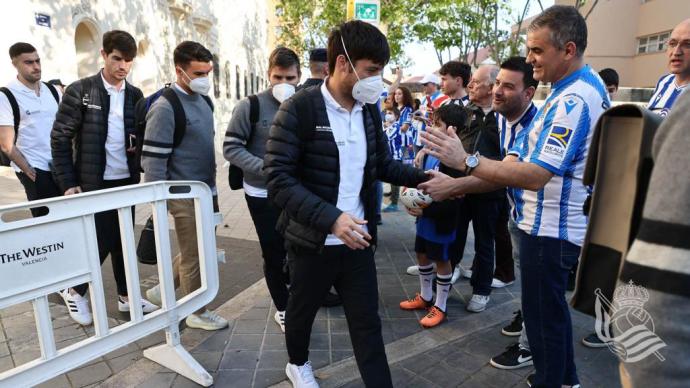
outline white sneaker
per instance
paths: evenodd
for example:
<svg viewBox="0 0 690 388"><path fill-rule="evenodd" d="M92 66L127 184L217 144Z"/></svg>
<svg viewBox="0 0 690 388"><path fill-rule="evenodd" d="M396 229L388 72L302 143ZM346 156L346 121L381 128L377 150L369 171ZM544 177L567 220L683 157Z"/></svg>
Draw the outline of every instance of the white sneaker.
<svg viewBox="0 0 690 388"><path fill-rule="evenodd" d="M461 275L461 270L460 266L456 266L456 267L453 272L451 280L451 284L455 284L459 279Z"/></svg>
<svg viewBox="0 0 690 388"><path fill-rule="evenodd" d="M78 323L85 326L92 324L93 320L90 310L88 300L82 296L75 293L73 296L70 292L68 288L59 292L59 294L63 299L68 309L71 318Z"/></svg>
<svg viewBox="0 0 690 388"><path fill-rule="evenodd" d="M419 276L419 269L418 265L412 265L414 266L409 266L406 271L408 275L417 276Z"/></svg>
<svg viewBox="0 0 690 388"><path fill-rule="evenodd" d="M460 268L460 273L464 278L471 279L472 277L473 271L470 269L465 269L461 266L458 265L459 270Z"/></svg>
<svg viewBox="0 0 690 388"><path fill-rule="evenodd" d="M490 298L489 296L486 296L474 294L468 304L466 309L471 312L481 312L485 310Z"/></svg>
<svg viewBox="0 0 690 388"><path fill-rule="evenodd" d="M162 300L160 290L160 285L156 285L145 292L146 296L151 303L158 306L162 306Z"/></svg>
<svg viewBox="0 0 690 388"><path fill-rule="evenodd" d="M417 265L412 265L414 266L409 266L406 271L408 275L417 276L419 276L419 266ZM435 269L436 267L435 263L434 262L433 265Z"/></svg>
<svg viewBox="0 0 690 388"><path fill-rule="evenodd" d="M188 327L193 328L201 329L210 331L223 329L228 326L228 321L215 313L214 311L207 310L201 314L191 314L186 318L185 322Z"/></svg>
<svg viewBox="0 0 690 388"><path fill-rule="evenodd" d="M143 313L149 313L158 310L160 307L143 298L141 300ZM130 305L128 300L126 301L122 299L122 298L118 296L118 310L121 312L130 312Z"/></svg>
<svg viewBox="0 0 690 388"><path fill-rule="evenodd" d="M281 329L284 334L285 332L285 311L276 311L275 316L274 314L274 319Z"/></svg>
<svg viewBox="0 0 690 388"><path fill-rule="evenodd" d="M503 288L507 286L511 285L515 282L514 281L506 282L504 282L496 278L493 278L491 286L493 288Z"/></svg>
<svg viewBox="0 0 690 388"><path fill-rule="evenodd" d="M300 366L293 364L288 363L286 367L286 374L289 379L292 383L293 388L320 388L314 377L310 361L307 361L304 365Z"/></svg>

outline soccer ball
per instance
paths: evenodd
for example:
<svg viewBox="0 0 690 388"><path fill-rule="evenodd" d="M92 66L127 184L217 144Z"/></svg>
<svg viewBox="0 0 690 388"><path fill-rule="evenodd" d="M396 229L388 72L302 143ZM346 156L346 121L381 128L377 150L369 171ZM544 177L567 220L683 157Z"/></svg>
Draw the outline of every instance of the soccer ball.
<svg viewBox="0 0 690 388"><path fill-rule="evenodd" d="M415 188L410 188L404 187L400 196L400 200L404 206L410 209L422 209L427 207L433 202L432 198L428 195Z"/></svg>

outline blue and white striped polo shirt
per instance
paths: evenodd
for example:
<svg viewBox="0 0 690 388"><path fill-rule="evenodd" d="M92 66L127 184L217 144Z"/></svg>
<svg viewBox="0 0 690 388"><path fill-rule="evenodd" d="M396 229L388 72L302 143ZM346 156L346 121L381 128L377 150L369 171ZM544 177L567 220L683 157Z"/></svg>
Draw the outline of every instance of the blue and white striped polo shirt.
<svg viewBox="0 0 690 388"><path fill-rule="evenodd" d="M499 141L500 139L501 156L502 158L506 157L509 151L513 148L515 140L522 131L529 126L538 111L536 107L532 102L530 104L520 117L513 122L509 122L505 116L498 114L497 116L498 126L500 134ZM515 188L509 187L507 189L507 195L511 208L511 217L515 222L517 215L515 208L514 192Z"/></svg>
<svg viewBox="0 0 690 388"><path fill-rule="evenodd" d="M682 86L678 86L675 81L675 74L667 74L659 79L651 99L648 104L648 109L653 112L658 114L663 117L667 116L668 112L672 107L676 100L683 92L686 88L687 84Z"/></svg>
<svg viewBox="0 0 690 388"><path fill-rule="evenodd" d="M584 239L587 223L582 207L588 192L587 188L582 182L582 177L594 128L599 117L611 104L605 87L599 76L589 66L585 66L553 84L551 92L530 125L518 135L510 154L519 156L521 161L537 164L555 174L540 191L514 190L516 221L519 228L533 236L550 237L568 241L581 247Z"/></svg>

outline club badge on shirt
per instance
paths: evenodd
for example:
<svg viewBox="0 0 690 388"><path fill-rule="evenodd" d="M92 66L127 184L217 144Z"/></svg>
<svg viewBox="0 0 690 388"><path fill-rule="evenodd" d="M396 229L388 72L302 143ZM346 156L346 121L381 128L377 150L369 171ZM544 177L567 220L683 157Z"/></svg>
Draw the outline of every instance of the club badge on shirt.
<svg viewBox="0 0 690 388"><path fill-rule="evenodd" d="M562 158L564 155L573 132L573 130L569 128L556 126L551 131L549 134L545 145L543 151L546 154L552 155L557 157Z"/></svg>

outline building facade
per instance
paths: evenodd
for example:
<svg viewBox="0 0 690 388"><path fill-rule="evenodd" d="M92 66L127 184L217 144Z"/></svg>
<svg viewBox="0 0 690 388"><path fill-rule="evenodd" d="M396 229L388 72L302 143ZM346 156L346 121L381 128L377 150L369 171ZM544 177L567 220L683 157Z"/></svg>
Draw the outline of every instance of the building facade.
<svg viewBox="0 0 690 388"><path fill-rule="evenodd" d="M654 87L660 76L667 73L666 42L673 28L680 22L690 17L690 1L686 0L599 0L587 19L588 31L588 45L586 53L586 62L596 69L613 68L619 73L622 87ZM581 10L582 15L587 15L595 2L590 0ZM555 0L555 4L574 5L575 0Z"/></svg>
<svg viewBox="0 0 690 388"><path fill-rule="evenodd" d="M180 41L195 40L205 45L214 55L213 87L210 95L216 107L216 142L219 147L235 103L246 96L257 92L267 85L267 59L276 41L273 35L276 21L273 0L19 0L6 7L0 15L0 82L3 86L17 74L6 52L9 46L18 41L28 42L36 47L42 60L43 80L59 78L66 84L97 72L102 65L100 53L102 33L114 29L126 30L134 36L138 45L138 53L127 81L141 88L148 95L174 79L173 50Z"/></svg>

